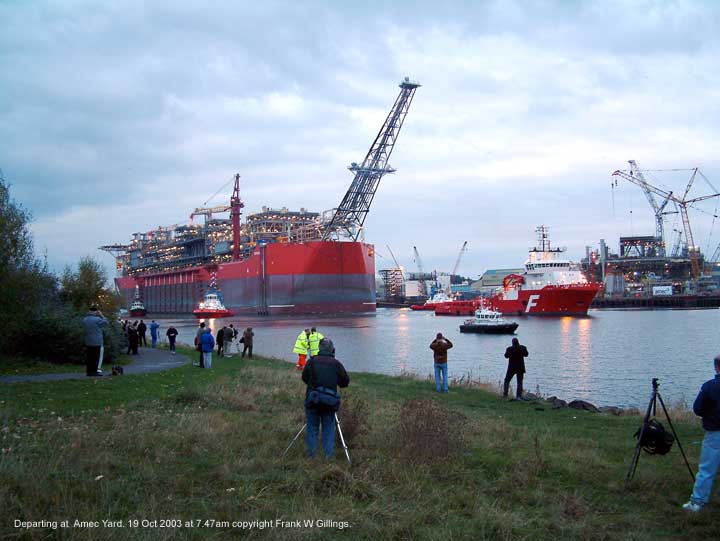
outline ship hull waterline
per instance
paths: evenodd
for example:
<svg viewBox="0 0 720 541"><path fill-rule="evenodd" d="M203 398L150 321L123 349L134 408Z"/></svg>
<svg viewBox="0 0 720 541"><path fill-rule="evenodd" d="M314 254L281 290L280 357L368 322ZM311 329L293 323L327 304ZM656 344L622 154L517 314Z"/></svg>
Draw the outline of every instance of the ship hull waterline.
<svg viewBox="0 0 720 541"><path fill-rule="evenodd" d="M211 277L211 273L215 273L217 287L222 291L224 307L238 315L353 314L376 312L374 249L372 245L356 242L315 241L304 243L275 243L256 248L248 259L241 261L207 265L161 272L118 277L115 281L119 292L129 303L137 284L142 291L147 312L154 314L193 314L204 295Z"/></svg>

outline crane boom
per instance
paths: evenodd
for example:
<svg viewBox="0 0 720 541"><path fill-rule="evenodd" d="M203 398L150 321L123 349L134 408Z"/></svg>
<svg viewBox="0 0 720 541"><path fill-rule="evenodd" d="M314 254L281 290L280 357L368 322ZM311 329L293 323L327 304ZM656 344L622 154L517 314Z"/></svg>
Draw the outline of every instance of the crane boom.
<svg viewBox="0 0 720 541"><path fill-rule="evenodd" d="M418 278L419 288L419 293L422 295L427 295L427 289L425 281L423 276L424 274L423 264L416 246L413 246L413 250L419 274L419 280Z"/></svg>
<svg viewBox="0 0 720 541"><path fill-rule="evenodd" d="M460 264L463 255L467 248L468 241L465 241L461 248L451 274L451 276L456 274Z"/></svg>
<svg viewBox="0 0 720 541"><path fill-rule="evenodd" d="M341 203L323 232L323 239L327 240L335 232L342 231L356 242L360 234L366 217L382 177L387 173L395 172L388 162L417 88L422 85L411 82L407 76L399 85L401 90L392 108L361 165L353 162L349 168L355 175L351 184Z"/></svg>

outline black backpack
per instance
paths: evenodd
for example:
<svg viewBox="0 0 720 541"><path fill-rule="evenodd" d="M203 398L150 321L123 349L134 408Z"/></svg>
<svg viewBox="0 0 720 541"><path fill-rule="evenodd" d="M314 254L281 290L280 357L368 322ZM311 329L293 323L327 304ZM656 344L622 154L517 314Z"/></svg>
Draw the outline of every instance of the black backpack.
<svg viewBox="0 0 720 541"><path fill-rule="evenodd" d="M670 451L675 439L671 433L665 430L664 426L656 419L652 419L645 424L645 428L640 427L634 435L635 438L639 438L642 431L642 438L640 442L641 447L649 454L665 455Z"/></svg>

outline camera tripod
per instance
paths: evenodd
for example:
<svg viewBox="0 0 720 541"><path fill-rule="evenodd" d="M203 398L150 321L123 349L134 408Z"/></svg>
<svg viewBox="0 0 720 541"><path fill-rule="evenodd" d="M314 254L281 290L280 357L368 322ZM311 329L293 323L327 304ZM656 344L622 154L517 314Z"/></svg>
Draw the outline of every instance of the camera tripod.
<svg viewBox="0 0 720 541"><path fill-rule="evenodd" d="M348 449L343 435L337 413L334 413L334 419L337 430L340 437L341 444L348 462L350 464L351 462ZM297 439L298 439L307 426L307 423L305 423L298 432L283 453L281 458L284 458Z"/></svg>
<svg viewBox="0 0 720 541"><path fill-rule="evenodd" d="M658 389L659 385L657 378L652 378L652 391L650 401L648 405L641 429L638 435L638 440L626 479L626 488L634 476L638 465L643 438L643 436L649 424L651 415L656 417L656 411L657 401L659 400L663 411L668 422L669 426L676 441L693 482L695 481L695 477L684 451L677 433L673 425L669 414Z"/></svg>

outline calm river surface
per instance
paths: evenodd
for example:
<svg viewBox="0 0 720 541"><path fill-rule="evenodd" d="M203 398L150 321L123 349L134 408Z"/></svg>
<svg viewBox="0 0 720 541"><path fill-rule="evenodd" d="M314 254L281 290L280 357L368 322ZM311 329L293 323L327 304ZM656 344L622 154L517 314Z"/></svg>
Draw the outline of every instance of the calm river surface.
<svg viewBox="0 0 720 541"><path fill-rule="evenodd" d="M659 377L661 385L660 390L667 404L679 400L692 403L702 383L713 376L712 358L720 352L720 309L706 310L623 311L591 311L585 318L518 318L519 326L516 335L529 350L525 388L568 400L580 398L598 405L645 406L649 400L651 377ZM210 321L212 329L232 322L239 330L251 325L255 333L255 354L296 361L292 349L298 333L305 327L314 325L335 343L337 357L349 371L371 372L387 374L412 373L424 376L433 372L432 353L428 346L437 332L441 332L453 342L454 348L449 351L449 371L451 378L466 375L492 382L501 382L506 368L505 349L510 344L511 336L461 334L458 329L464 318L443 316L437 317L432 313L380 308L375 315L335 318L233 318ZM197 325L196 319L160 319L162 337L170 322L179 330L179 341L192 345Z"/></svg>

